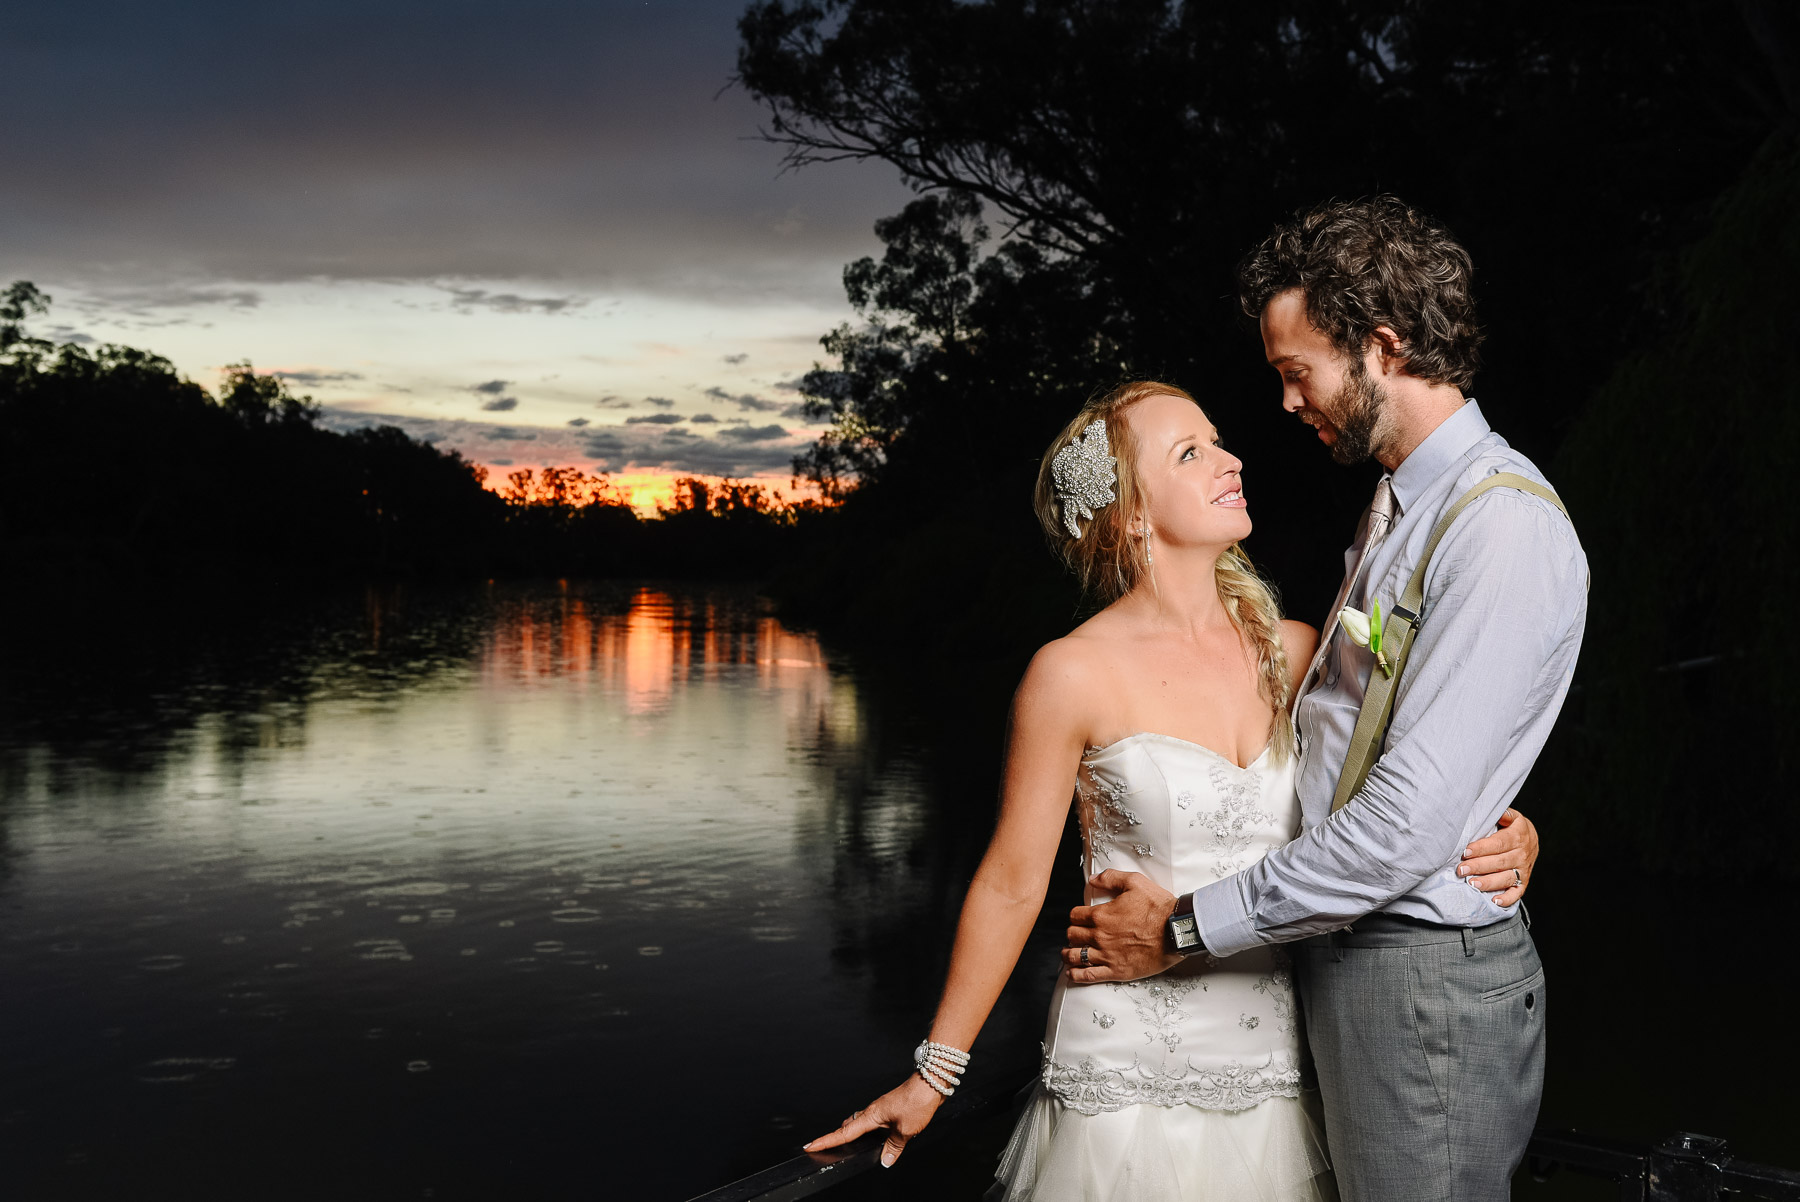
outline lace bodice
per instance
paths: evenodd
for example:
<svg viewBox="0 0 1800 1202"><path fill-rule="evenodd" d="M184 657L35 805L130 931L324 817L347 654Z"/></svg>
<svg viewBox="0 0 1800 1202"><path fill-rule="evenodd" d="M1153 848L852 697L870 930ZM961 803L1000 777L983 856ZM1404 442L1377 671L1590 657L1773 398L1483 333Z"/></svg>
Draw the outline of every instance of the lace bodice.
<svg viewBox="0 0 1800 1202"><path fill-rule="evenodd" d="M1087 1115L1137 1104L1196 1106L1213 1110L1243 1110L1271 1096L1297 1096L1302 1077L1299 1025L1287 959L1276 949L1263 947L1220 961L1200 956L1158 977L1122 984L1073 985L1063 973L1053 999L1045 1046L1044 1085L1066 1105ZM1292 756L1277 762L1268 750L1244 768L1209 748L1169 736L1144 733L1091 750L1083 758L1075 796L1088 877L1109 868L1140 872L1172 892L1185 893L1231 875L1293 838L1300 824ZM1090 904L1108 896L1088 887Z"/></svg>

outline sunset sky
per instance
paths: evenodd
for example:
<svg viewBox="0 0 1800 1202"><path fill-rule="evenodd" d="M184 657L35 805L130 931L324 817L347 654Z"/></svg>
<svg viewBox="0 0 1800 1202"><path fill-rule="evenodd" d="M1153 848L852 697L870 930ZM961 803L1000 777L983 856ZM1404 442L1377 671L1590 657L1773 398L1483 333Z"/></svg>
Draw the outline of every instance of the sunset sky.
<svg viewBox="0 0 1800 1202"><path fill-rule="evenodd" d="M634 484L642 504L677 474L757 476L787 486L791 456L811 437L792 382L821 356L818 337L852 316L840 289L843 264L878 248L870 226L909 198L890 167L839 163L781 175L779 150L755 138L763 114L731 81L741 0L480 4L442 0L324 0L276 5L198 0L151 6L114 0L68 0L11 11L0 47L0 110L9 114L7 167L0 175L0 284L29 278L54 297L52 312L32 328L40 336L145 346L210 388L224 365L248 359L323 403L332 428L385 421L504 472L554 463L612 472Z"/></svg>

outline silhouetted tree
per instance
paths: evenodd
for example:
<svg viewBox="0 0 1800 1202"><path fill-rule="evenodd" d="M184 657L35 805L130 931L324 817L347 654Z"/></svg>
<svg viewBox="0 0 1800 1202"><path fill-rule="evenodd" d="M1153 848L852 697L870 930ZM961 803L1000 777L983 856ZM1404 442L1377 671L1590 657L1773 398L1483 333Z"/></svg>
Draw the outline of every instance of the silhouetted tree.
<svg viewBox="0 0 1800 1202"><path fill-rule="evenodd" d="M1618 356L1663 335L1672 317L1649 284L1660 263L1703 233L1711 202L1791 111L1793 6L1765 3L1496 0L1456 5L1300 0L1240 6L1143 0L826 0L753 3L741 20L740 81L770 111L769 133L796 166L831 158L885 158L929 195L884 226L884 262L846 272L847 289L871 319L826 343L838 365L808 386L833 428L796 466L832 490L897 474L901 458L941 460L935 470L910 472L909 513L964 499L1015 455L1032 458L1078 396L1125 373L1171 377L1201 396L1260 486L1255 548L1310 616L1331 596L1330 563L1346 532L1309 519L1352 506L1369 485L1356 473L1330 473L1276 410L1274 380L1233 297L1232 265L1282 215L1323 198L1391 190L1445 220L1472 249L1489 337L1479 396L1503 433L1545 460ZM973 198L1004 223L1009 240L980 261ZM931 272L955 281L955 330L944 332ZM1037 342L1013 362L995 353L1014 333ZM1007 308L1042 293L1055 303L1015 317ZM953 363L965 351L990 369Z"/></svg>

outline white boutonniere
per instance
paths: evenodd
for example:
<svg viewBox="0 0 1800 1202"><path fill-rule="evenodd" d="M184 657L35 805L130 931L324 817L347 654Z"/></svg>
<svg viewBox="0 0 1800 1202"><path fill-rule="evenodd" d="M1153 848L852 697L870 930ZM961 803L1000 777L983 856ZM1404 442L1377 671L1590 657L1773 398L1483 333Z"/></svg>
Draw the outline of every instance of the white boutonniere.
<svg viewBox="0 0 1800 1202"><path fill-rule="evenodd" d="M1355 645L1368 648L1374 656L1377 664L1386 676L1392 678L1393 668L1383 652L1383 622L1379 598L1375 598L1370 615L1348 606L1339 611L1338 619L1344 631Z"/></svg>

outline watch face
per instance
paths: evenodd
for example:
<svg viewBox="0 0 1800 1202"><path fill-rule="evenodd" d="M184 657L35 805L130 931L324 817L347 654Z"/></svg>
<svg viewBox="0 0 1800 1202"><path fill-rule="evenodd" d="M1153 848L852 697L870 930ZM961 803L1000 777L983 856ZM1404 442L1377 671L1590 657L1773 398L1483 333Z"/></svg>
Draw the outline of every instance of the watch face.
<svg viewBox="0 0 1800 1202"><path fill-rule="evenodd" d="M1190 915L1184 915L1171 920L1170 924L1177 946L1183 948L1195 946L1199 941L1196 920Z"/></svg>

